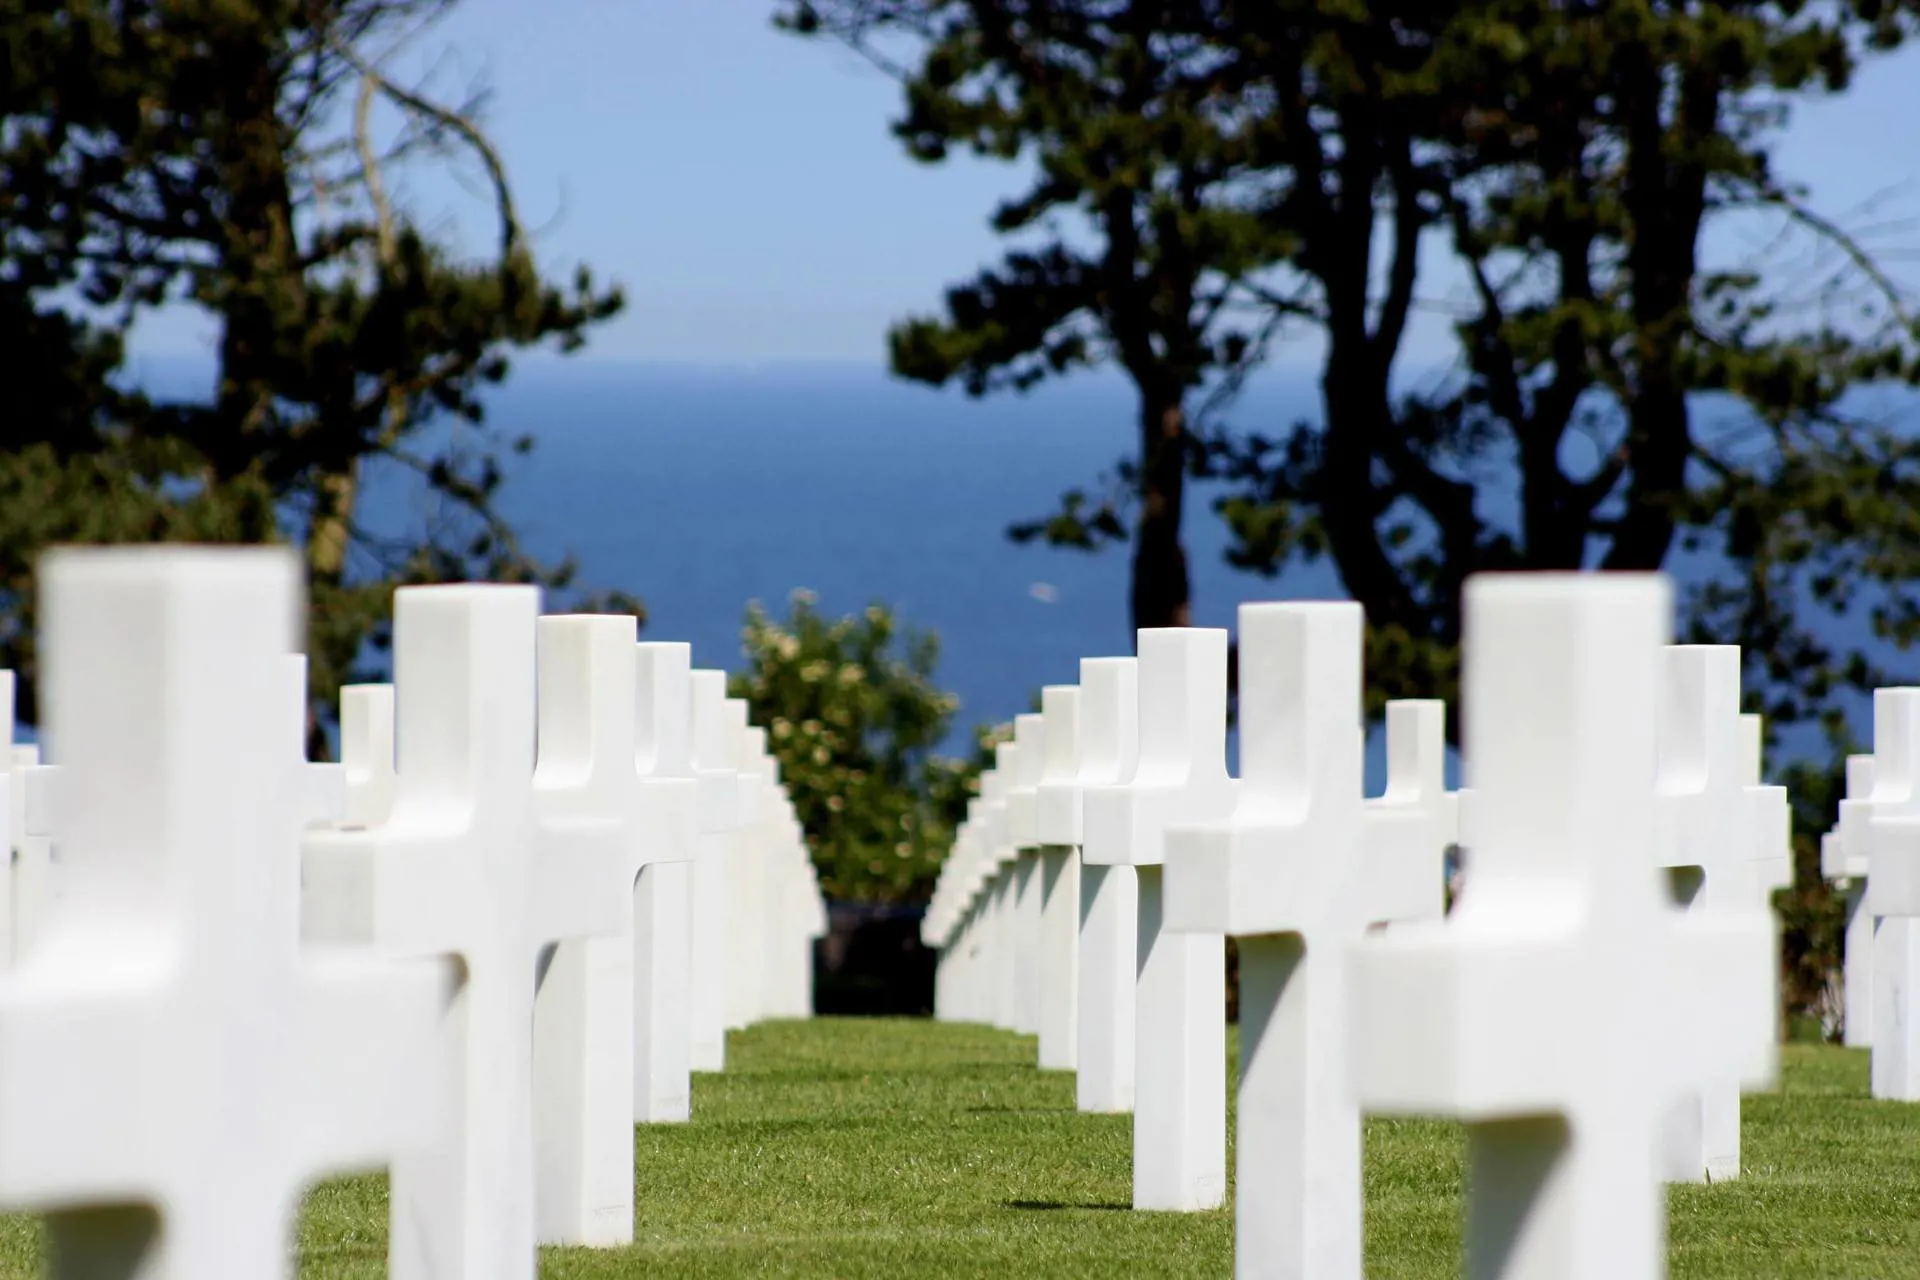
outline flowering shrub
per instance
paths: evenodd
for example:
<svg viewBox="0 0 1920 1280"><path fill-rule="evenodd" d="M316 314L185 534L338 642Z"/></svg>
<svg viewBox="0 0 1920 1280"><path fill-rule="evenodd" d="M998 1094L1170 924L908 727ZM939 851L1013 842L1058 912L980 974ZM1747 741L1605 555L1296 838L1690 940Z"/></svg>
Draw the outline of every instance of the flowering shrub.
<svg viewBox="0 0 1920 1280"><path fill-rule="evenodd" d="M976 731L974 752L964 761L935 753L958 709L958 698L933 684L939 644L931 633L901 628L890 610L876 603L859 614L830 621L816 610L812 592L795 591L786 620L775 620L757 601L749 606L742 638L747 667L730 680L730 694L748 701L753 723L763 726L830 899L882 902L918 901L926 898L991 751L991 731Z"/></svg>

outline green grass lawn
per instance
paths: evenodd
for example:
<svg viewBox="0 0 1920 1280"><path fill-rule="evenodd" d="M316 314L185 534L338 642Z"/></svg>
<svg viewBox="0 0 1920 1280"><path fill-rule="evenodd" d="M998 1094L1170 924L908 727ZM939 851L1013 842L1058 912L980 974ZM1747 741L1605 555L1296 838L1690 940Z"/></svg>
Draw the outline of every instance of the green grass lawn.
<svg viewBox="0 0 1920 1280"><path fill-rule="evenodd" d="M760 1027L731 1039L729 1072L696 1078L694 1124L639 1129L636 1151L640 1185L635 1245L619 1251L546 1250L542 1277L899 1277L1230 1276L1231 1212L1184 1215L1129 1212L1129 1119L1076 1115L1070 1075L1036 1071L1032 1039L932 1022L828 1020ZM1869 1100L1864 1052L1790 1045L1785 1051L1782 1092L1748 1100L1745 1178L1725 1185L1677 1188L1672 1195L1672 1274L1677 1277L1856 1277L1862 1280L1920 1280L1920 1109ZM1367 1135L1367 1273L1378 1278L1457 1275L1462 1146L1457 1128L1437 1122L1375 1121ZM320 1280L383 1276L386 1219L384 1178L332 1181L311 1195L300 1232L303 1277ZM39 1234L31 1220L13 1219L0 1228L0 1280L37 1275Z"/></svg>

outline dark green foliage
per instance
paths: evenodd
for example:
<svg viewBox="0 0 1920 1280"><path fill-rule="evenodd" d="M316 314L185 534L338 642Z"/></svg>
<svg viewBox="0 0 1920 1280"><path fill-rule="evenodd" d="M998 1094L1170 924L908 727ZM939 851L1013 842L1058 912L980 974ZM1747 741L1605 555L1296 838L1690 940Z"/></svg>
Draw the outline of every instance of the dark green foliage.
<svg viewBox="0 0 1920 1280"><path fill-rule="evenodd" d="M313 599L310 640L315 693L328 704L369 640L379 646L394 585L454 578L496 578L566 585L571 568L534 563L493 509L503 457L530 447L487 427L478 395L507 375L511 351L548 343L569 351L622 303L583 269L564 285L541 278L498 161L479 124L477 100L448 107L383 73L379 53L444 13L454 0L190 0L175 2L0 0L0 343L29 353L24 409L0 422L0 493L24 495L0 520L0 659L23 674L23 715L32 719L32 557L50 541L126 540L293 541L304 550ZM167 301L200 308L216 327L217 381L205 397L161 403L108 388L126 330ZM491 256L463 262L412 220L391 193L412 164L477 159L490 184L500 231ZM355 520L365 468L374 464L414 471L438 506L423 535L395 543L372 538Z"/></svg>
<svg viewBox="0 0 1920 1280"><path fill-rule="evenodd" d="M780 765L780 777L806 834L824 891L830 898L871 902L919 901L926 897L990 756L991 735L980 732L971 758L957 761L934 751L948 730L959 701L933 684L939 644L932 634L900 628L891 611L877 604L856 615L830 621L816 610L811 593L796 591L786 620L772 619L757 603L750 606L742 639L748 667L730 680L730 693L747 701L752 723L766 728L768 748Z"/></svg>
<svg viewBox="0 0 1920 1280"><path fill-rule="evenodd" d="M1014 535L1088 549L1132 538L1132 626L1180 625L1188 618L1190 590L1181 530L1193 419L1209 379L1235 379L1259 360L1290 310L1259 275L1294 244L1288 228L1262 215L1262 160L1231 98L1221 96L1218 6L1162 3L1033 3L961 0L784 0L779 22L796 33L833 35L889 64L903 82L906 106L893 131L913 158L934 164L957 150L1004 161L1031 160L1039 171L1030 187L993 210L991 225L1014 242L1001 263L948 290L944 317L906 320L888 338L895 373L936 385L958 380L973 395L1015 389L1096 365L1117 365L1138 389L1135 443L1107 493L1069 492L1060 516L1016 527ZM888 63L896 36L912 42L917 64Z"/></svg>

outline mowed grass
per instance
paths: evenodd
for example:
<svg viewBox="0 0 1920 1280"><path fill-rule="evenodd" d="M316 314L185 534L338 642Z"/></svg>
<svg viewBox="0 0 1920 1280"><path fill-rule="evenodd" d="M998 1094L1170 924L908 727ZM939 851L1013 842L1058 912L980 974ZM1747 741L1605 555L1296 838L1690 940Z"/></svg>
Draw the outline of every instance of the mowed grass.
<svg viewBox="0 0 1920 1280"><path fill-rule="evenodd" d="M1231 1275L1232 1213L1131 1213L1129 1118L1076 1115L1070 1075L1036 1071L1031 1038L921 1021L826 1020L761 1027L731 1038L729 1072L695 1078L696 1120L688 1126L640 1128L635 1145L640 1184L635 1245L619 1250L545 1249L542 1277L876 1277L1223 1277ZM1745 1177L1729 1184L1675 1188L1671 1194L1674 1277L1834 1277L1920 1280L1920 1109L1870 1100L1864 1052L1790 1045L1779 1092L1748 1099ZM1438 1122L1374 1121L1367 1130L1367 1273L1374 1277L1444 1277L1458 1274L1462 1140L1458 1127ZM330 1181L309 1196L299 1231L300 1275L315 1280L384 1276L386 1195L382 1176ZM42 1235L32 1218L0 1221L0 1280L38 1275Z"/></svg>

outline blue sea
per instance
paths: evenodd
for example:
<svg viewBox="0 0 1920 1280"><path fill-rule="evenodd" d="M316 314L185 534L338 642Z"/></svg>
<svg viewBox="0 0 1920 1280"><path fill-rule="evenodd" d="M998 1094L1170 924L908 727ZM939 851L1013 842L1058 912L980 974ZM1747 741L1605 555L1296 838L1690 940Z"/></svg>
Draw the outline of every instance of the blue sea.
<svg viewBox="0 0 1920 1280"><path fill-rule="evenodd" d="M1088 381L981 400L895 381L875 369L794 367L734 371L563 365L533 369L504 385L491 401L490 422L537 437L535 451L515 464L501 504L538 553L578 557L582 583L632 590L647 603L649 637L689 640L697 664L733 668L741 662L740 629L748 600L782 613L797 588L817 593L822 611L846 614L878 601L941 640L938 681L961 699L950 749L959 750L970 727L1023 713L1044 684L1076 681L1081 657L1130 653L1126 547L1090 553L1012 543L1007 526L1051 511L1068 486L1094 487L1129 447L1135 429L1132 393L1124 384ZM1187 517L1198 625L1230 626L1240 600L1340 593L1330 572L1272 582L1233 571L1221 559L1226 537L1200 497Z"/></svg>
<svg viewBox="0 0 1920 1280"><path fill-rule="evenodd" d="M1132 391L1121 381L1090 378L980 400L892 380L879 369L851 367L679 368L547 361L517 371L489 400L489 424L537 440L531 455L512 460L500 504L539 555L577 557L582 585L630 590L647 604L647 637L690 641L695 664L736 669L741 663L740 628L749 600L780 614L797 588L817 593L821 610L846 614L878 601L941 640L938 681L962 702L948 749L961 751L968 730L1027 710L1043 684L1076 681L1079 658L1129 653L1126 548L1092 554L1010 542L1007 526L1051 511L1064 488L1094 487L1128 448L1134 432ZM1231 627L1237 605L1246 600L1343 597L1338 581L1324 563L1267 580L1224 564L1225 535L1203 489L1191 495L1186 518L1196 625ZM1235 411L1235 422L1276 432L1315 409L1315 389L1304 376L1278 374L1253 387ZM417 519L417 497L390 475L369 490L369 523L383 528ZM140 380L154 390L199 392L198 377L182 366L149 367ZM1369 788L1382 785L1385 747L1376 733L1367 754Z"/></svg>

